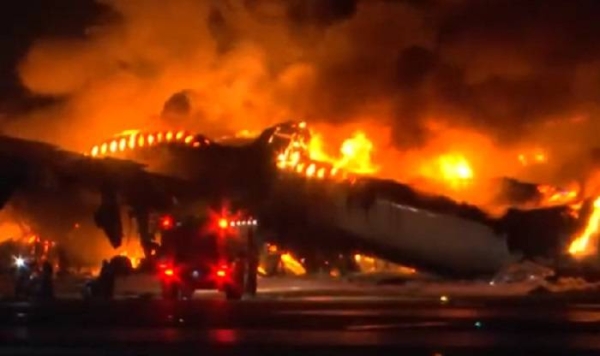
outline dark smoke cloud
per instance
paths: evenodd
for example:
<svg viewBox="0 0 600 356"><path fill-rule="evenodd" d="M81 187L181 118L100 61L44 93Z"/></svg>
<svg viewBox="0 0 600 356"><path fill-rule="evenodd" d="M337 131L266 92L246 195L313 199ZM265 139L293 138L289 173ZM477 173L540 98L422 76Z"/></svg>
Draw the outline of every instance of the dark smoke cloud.
<svg viewBox="0 0 600 356"><path fill-rule="evenodd" d="M68 101L50 111L38 112L12 130L27 132L31 123L44 124L44 138L58 140L72 147L83 148L89 139L136 127L150 127L166 123L156 118L163 110L177 117L177 123L198 131L256 129L290 117L338 124L356 121L391 127L392 143L398 148L426 147L440 132L440 127L475 129L498 145L517 144L530 140L560 151L576 141L579 151L592 147L600 94L600 2L593 0L470 0L387 1L381 0L231 0L227 1L179 0L102 0L113 11L112 22L93 27L82 40L55 38L36 41L19 66L22 83L34 93L65 97ZM551 125L580 118L574 129ZM65 123L83 130L77 137L64 128Z"/></svg>
<svg viewBox="0 0 600 356"><path fill-rule="evenodd" d="M345 12L326 28L323 41L327 49L312 52L310 62L316 63L318 76L313 100L318 104L308 110L344 120L369 100L394 99L394 116L389 120L396 126L399 141L412 142L411 137L403 137L402 132L417 133L425 131L424 119L434 117L445 120L452 124L469 125L498 135L504 139L510 138L542 121L594 112L599 98L598 63L600 56L597 40L600 36L600 4L596 1L445 1L422 3L403 1L360 1L352 13ZM331 11L330 2L322 2L325 14Z"/></svg>
<svg viewBox="0 0 600 356"><path fill-rule="evenodd" d="M566 117L589 112L595 108L589 94L598 98L598 88L585 95L577 72L590 70L591 64L597 72L600 53L595 43L600 34L600 24L597 20L600 4L594 1L534 1L514 1L469 2L458 6L441 19L439 32L439 48L445 62L459 67L462 75L461 81L456 83L457 89L470 92L464 101L449 100L482 126L488 125L492 128L502 130L509 126L511 131L553 117ZM440 99L449 99L446 94Z"/></svg>

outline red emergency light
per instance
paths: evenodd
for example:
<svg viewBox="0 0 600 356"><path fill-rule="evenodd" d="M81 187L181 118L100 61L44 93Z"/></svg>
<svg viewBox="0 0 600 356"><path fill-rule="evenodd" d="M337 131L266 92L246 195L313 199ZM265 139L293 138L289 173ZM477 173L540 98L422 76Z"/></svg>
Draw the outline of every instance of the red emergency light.
<svg viewBox="0 0 600 356"><path fill-rule="evenodd" d="M161 217L159 221L159 222L161 229L165 230L169 230L173 228L174 224L174 220L172 216L168 215L164 215L166 216Z"/></svg>
<svg viewBox="0 0 600 356"><path fill-rule="evenodd" d="M230 274L229 265L225 263L221 263L217 265L213 271L214 275L215 278L218 283L223 283L229 278Z"/></svg>
<svg viewBox="0 0 600 356"><path fill-rule="evenodd" d="M164 262L159 264L158 263L158 267L160 275L161 276L165 278L174 278L176 275L175 271L171 263Z"/></svg>
<svg viewBox="0 0 600 356"><path fill-rule="evenodd" d="M216 272L217 277L222 278L228 277L227 276L227 271L224 269L218 269Z"/></svg>
<svg viewBox="0 0 600 356"><path fill-rule="evenodd" d="M227 229L229 226L229 221L225 218L220 218L218 221L218 225L220 229Z"/></svg>

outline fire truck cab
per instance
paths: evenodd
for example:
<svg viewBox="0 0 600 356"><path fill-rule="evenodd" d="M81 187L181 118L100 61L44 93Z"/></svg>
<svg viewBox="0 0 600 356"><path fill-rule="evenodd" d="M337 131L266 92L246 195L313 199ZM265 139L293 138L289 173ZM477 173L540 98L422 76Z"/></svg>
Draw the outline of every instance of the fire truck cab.
<svg viewBox="0 0 600 356"><path fill-rule="evenodd" d="M256 290L256 268L252 262L254 254L252 246L253 234L258 222L251 218L230 220L222 218L215 222L210 219L188 216L180 219L170 216L164 216L161 221L161 240L160 247L157 252L157 270L161 284L163 299L190 299L196 289L215 289L225 293L227 300L240 300L245 292L254 294Z"/></svg>

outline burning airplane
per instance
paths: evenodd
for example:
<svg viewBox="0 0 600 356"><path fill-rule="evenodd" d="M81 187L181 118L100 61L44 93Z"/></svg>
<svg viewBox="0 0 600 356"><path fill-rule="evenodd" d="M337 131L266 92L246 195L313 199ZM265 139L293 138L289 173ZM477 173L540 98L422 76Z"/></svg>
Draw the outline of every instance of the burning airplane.
<svg viewBox="0 0 600 356"><path fill-rule="evenodd" d="M369 160L372 143L360 132L344 142L341 148L342 158L334 159L322 153L319 142L304 122L288 122L267 129L254 140L245 140L246 144L229 144L230 140L212 141L201 135L178 131L154 132L126 132L92 147L88 153L92 158L117 157L128 158L146 164L149 170L192 180L205 187L219 199L228 198L253 191L252 199L246 194L246 205L260 210L271 236L285 236L292 245L323 244L329 239L331 244L352 249L369 250L395 261L452 273L491 273L510 261L514 252L530 257L555 255L565 250L564 246L581 224L575 213L573 194L555 190L549 186L532 185L505 178L501 196L514 206L533 201L537 209L533 211L512 209L500 218L493 217L475 206L458 203L450 199L421 192L406 185L369 176L377 169ZM448 179L455 183L472 178L472 171L465 159L448 156L440 162ZM554 207L543 208L549 201ZM247 176L249 171L255 172L255 176ZM318 238L309 242L310 236Z"/></svg>
<svg viewBox="0 0 600 356"><path fill-rule="evenodd" d="M93 146L83 154L66 152L49 145L4 137L0 142L0 157L7 171L2 192L3 204L9 201L15 208L48 231L58 234L65 233L91 215L116 249L123 243L123 206L135 220L144 255L149 256L155 243L152 228L151 214L201 202L214 206L226 200L255 212L260 216L262 233L265 240L291 246L300 251L306 247L352 253L356 251L367 252L392 261L447 274L464 275L491 274L520 255L527 257L556 256L568 251L577 256L588 253L598 222L596 207L578 199L578 195L548 186L523 183L509 179L503 179L501 196L507 204L517 207L533 202L534 209L512 209L498 218L475 206L420 191L409 185L373 177L378 168L371 160L372 143L360 130L342 143L339 158L323 153L321 137L313 132L306 123L290 121L270 127L254 138L246 135L211 140L204 135L181 130L151 131L126 131ZM439 163L443 178L453 185L459 185L473 178L473 170L463 156L441 156ZM580 236L570 240L580 230Z"/></svg>
<svg viewBox="0 0 600 356"><path fill-rule="evenodd" d="M67 234L77 241L89 239L85 222L102 227L114 247L122 245L126 219L132 216L146 250L151 249L150 212L168 210L179 204L201 200L215 202L225 197L261 212L268 239L286 239L292 244L349 246L435 269L471 272L492 270L518 252L527 257L568 254L579 259L594 256L598 224L598 191L570 186L569 179L588 176L567 168L568 174L519 176L511 165L544 172L558 153L575 157L597 141L595 87L599 61L594 61L594 36L580 36L598 23L590 2L570 2L559 6L531 5L537 16L534 20L519 11L509 11L499 2L494 4L430 2L424 7L413 2L360 1L340 11L337 2L234 2L172 1L127 6L118 1L103 1L110 16L79 24L75 37L44 33L16 42L32 46L5 73L17 73L22 92L57 101L48 108L15 113L3 129L19 135L48 139L77 151L88 149L85 156L62 152L55 147L5 138L0 139L0 160L4 174L0 189L0 200L53 240ZM325 132L300 122L271 126L253 141L244 128L255 130L294 116L333 126ZM368 125L390 131L388 143L369 130ZM337 153L325 152L337 136L346 136ZM152 127L151 131L128 131L100 140L127 127ZM153 116L170 94L159 121ZM342 132L344 125L355 126L351 135ZM371 154L376 148L380 155L374 160ZM217 138L225 130L231 137ZM571 160L577 170L581 161Z"/></svg>

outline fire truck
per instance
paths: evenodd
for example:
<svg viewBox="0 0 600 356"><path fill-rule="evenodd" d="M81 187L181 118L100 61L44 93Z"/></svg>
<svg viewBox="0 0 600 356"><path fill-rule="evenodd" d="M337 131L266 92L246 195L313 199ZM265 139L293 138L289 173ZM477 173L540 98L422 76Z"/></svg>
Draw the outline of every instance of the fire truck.
<svg viewBox="0 0 600 356"><path fill-rule="evenodd" d="M258 259L258 252L255 247L254 236L258 224L256 219L238 214L235 218L220 217L219 219L187 215L179 218L169 215L160 218L161 241L156 253L156 263L164 299L190 299L196 289L215 289L224 293L227 300L240 300L244 294L254 295L256 291Z"/></svg>

